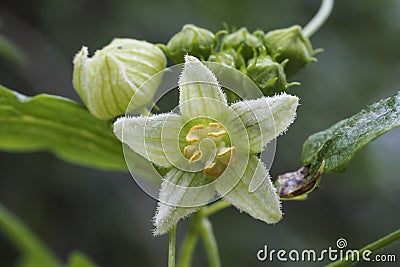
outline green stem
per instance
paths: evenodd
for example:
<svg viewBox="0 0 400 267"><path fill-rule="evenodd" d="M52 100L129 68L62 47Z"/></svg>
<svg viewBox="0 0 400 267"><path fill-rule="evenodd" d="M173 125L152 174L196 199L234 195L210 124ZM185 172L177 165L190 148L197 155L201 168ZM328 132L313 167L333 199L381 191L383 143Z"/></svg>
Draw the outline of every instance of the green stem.
<svg viewBox="0 0 400 267"><path fill-rule="evenodd" d="M218 249L217 243L213 232L212 225L207 217L225 208L230 206L230 203L223 201L218 201L218 202L208 207L203 208L193 215L189 228L188 232L185 237L182 244L178 262L178 267L189 267L191 263L194 251L199 235L201 236L205 247L209 262L209 267L220 267L221 265Z"/></svg>
<svg viewBox="0 0 400 267"><path fill-rule="evenodd" d="M201 237L202 237L207 254L210 266L211 267L221 267L221 263L219 255L217 243L213 232L212 226L208 218L207 217L203 217L200 224L200 229L199 229Z"/></svg>
<svg viewBox="0 0 400 267"><path fill-rule="evenodd" d="M188 232L185 237L182 243L178 263L178 267L188 267L190 266L194 250L198 239L198 235L197 231L199 222L199 220L201 217L199 212L198 212L194 214L192 219L190 223Z"/></svg>
<svg viewBox="0 0 400 267"><path fill-rule="evenodd" d="M176 225L174 225L171 230L169 234L169 244L168 263L168 267L175 267L175 263L176 245Z"/></svg>
<svg viewBox="0 0 400 267"><path fill-rule="evenodd" d="M216 213L221 210L231 206L231 205L229 202L223 201L222 200L217 202L216 203L204 208L203 209L203 216L210 216Z"/></svg>
<svg viewBox="0 0 400 267"><path fill-rule="evenodd" d="M378 240L364 247L359 250L359 255L362 255L363 252L367 250L373 252L385 247L395 242L400 240L400 229L397 230ZM344 258L346 259L339 260L332 263L326 266L327 267L338 267L349 266L356 263L355 262L355 261L349 258Z"/></svg>
<svg viewBox="0 0 400 267"><path fill-rule="evenodd" d="M320 29L330 15L332 11L334 3L334 0L322 0L322 3L320 8L317 13L311 20L303 29L303 33L306 37L310 37Z"/></svg>

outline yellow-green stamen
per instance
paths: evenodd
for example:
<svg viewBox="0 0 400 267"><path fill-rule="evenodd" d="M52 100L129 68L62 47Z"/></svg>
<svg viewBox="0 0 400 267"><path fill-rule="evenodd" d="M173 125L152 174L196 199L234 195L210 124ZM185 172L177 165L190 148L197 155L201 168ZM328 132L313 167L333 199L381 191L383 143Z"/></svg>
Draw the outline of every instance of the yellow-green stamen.
<svg viewBox="0 0 400 267"><path fill-rule="evenodd" d="M202 155L202 153L199 148L199 144L203 139L208 138L212 140L216 146L217 152L216 156L213 161L204 168L203 172L208 175L217 177L225 171L226 167L233 163L235 159L236 153L236 149L234 146L230 147L226 147L224 141L222 141L222 138L227 135L227 132L223 126L219 123L212 122L206 126L203 124L199 124L192 127L189 131L186 136L186 141L188 144L183 151L184 156L188 159L189 164L190 164L200 159Z"/></svg>

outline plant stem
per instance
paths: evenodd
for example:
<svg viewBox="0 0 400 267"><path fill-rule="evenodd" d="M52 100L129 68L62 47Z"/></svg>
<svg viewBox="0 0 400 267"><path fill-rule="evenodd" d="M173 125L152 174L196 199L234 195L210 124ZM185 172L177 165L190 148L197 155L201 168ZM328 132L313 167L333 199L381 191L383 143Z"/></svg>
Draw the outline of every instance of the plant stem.
<svg viewBox="0 0 400 267"><path fill-rule="evenodd" d="M331 13L333 8L334 2L334 0L322 0L322 3L320 8L317 13L311 20L303 29L303 34L307 37L311 37L314 33L318 31L319 29L325 22Z"/></svg>
<svg viewBox="0 0 400 267"><path fill-rule="evenodd" d="M220 200L214 204L204 208L203 211L203 216L210 216L216 213L221 210L231 206L232 205L228 202Z"/></svg>
<svg viewBox="0 0 400 267"><path fill-rule="evenodd" d="M210 267L220 267L221 265L218 249L217 243L214 235L211 223L207 217L225 208L230 206L230 204L224 201L220 201L208 207L204 207L194 214L190 223L189 229L184 239L182 244L178 262L178 267L188 267L190 266L195 247L199 236L200 235L203 241L206 251Z"/></svg>
<svg viewBox="0 0 400 267"><path fill-rule="evenodd" d="M168 263L168 267L175 267L175 263L176 245L176 225L174 225L171 230L169 234L169 244Z"/></svg>
<svg viewBox="0 0 400 267"><path fill-rule="evenodd" d="M360 254L361 256L364 251L369 250L373 252L385 247L395 242L400 240L400 229L397 230L378 240L364 247L359 250L359 256ZM326 266L327 267L338 267L349 266L356 263L353 259L347 257L345 259L339 260L332 263Z"/></svg>
<svg viewBox="0 0 400 267"><path fill-rule="evenodd" d="M178 267L188 267L190 266L194 250L198 239L198 235L197 232L200 214L199 212L198 212L194 214L192 219L190 223L188 232L185 237L182 243L178 263Z"/></svg>
<svg viewBox="0 0 400 267"><path fill-rule="evenodd" d="M204 244L207 254L210 266L211 267L221 267L221 264L218 249L217 243L213 232L212 226L208 218L207 217L203 217L200 224L200 228L199 230L204 243Z"/></svg>

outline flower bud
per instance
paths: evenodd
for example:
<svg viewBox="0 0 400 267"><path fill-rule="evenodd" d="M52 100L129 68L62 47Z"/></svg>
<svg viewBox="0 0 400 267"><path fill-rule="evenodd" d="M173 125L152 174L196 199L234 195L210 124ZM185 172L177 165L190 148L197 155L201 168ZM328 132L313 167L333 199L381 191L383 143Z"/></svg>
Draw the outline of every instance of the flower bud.
<svg viewBox="0 0 400 267"><path fill-rule="evenodd" d="M182 30L173 36L169 41L166 47L166 52L169 57L176 63L184 63L184 56L187 54L194 56L200 59L207 60L217 44L217 40L214 34L210 31L196 26L191 24L188 24L183 26Z"/></svg>
<svg viewBox="0 0 400 267"><path fill-rule="evenodd" d="M245 65L245 62L242 56L232 48L228 48L228 49L220 51L220 52L214 54L209 57L208 61L220 63L230 67L239 69L241 66Z"/></svg>
<svg viewBox="0 0 400 267"><path fill-rule="evenodd" d="M249 60L247 70L246 68L246 73L257 85L265 96L273 96L273 95L287 90L288 85L286 80L286 76L283 69L282 65L272 60L271 57L263 55Z"/></svg>
<svg viewBox="0 0 400 267"><path fill-rule="evenodd" d="M166 59L164 54L160 48L148 42L131 39L114 39L111 43L95 53L93 57L89 58L87 47L83 47L74 58L73 84L75 89L91 113L98 118L107 120L125 113L131 99L135 94L135 102L130 104L130 109L139 111L152 101L153 96L159 84L161 78L149 80L143 88L141 87L148 79L166 67Z"/></svg>
<svg viewBox="0 0 400 267"><path fill-rule="evenodd" d="M247 28L242 27L237 31L225 36L222 40L221 45L221 50L224 50L228 48L232 48L238 51L240 51L244 59L248 60L254 56L254 52L260 49L263 49L263 44L261 40L254 35L248 32Z"/></svg>
<svg viewBox="0 0 400 267"><path fill-rule="evenodd" d="M285 72L287 77L291 77L295 74L309 62L317 60L312 56L318 51L314 51L311 44L309 40L302 32L301 27L296 25L288 28L271 31L267 33L263 39L264 43L268 51L272 56L275 60L281 63L285 60L289 60L285 67Z"/></svg>

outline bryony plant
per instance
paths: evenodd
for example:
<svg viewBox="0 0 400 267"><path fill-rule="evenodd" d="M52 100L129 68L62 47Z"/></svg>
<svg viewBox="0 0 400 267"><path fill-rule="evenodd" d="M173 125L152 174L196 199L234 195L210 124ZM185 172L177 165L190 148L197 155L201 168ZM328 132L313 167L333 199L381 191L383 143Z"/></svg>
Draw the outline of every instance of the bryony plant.
<svg viewBox="0 0 400 267"><path fill-rule="evenodd" d="M166 113L152 116L126 117L119 118L114 124L114 130L117 137L134 151L159 166L170 169L161 185L158 208L155 218L155 234L162 234L166 232L182 218L195 211L202 205L214 199L215 191L227 201L257 219L270 223L275 223L281 219L282 215L279 198L264 165L255 154L261 152L267 143L285 131L294 119L298 102L298 97L285 94L237 102L229 106L224 93L221 89L213 72L196 58L187 54L179 83L179 106L180 114Z"/></svg>
<svg viewBox="0 0 400 267"><path fill-rule="evenodd" d="M259 31L251 33L245 28L214 33L193 25L186 25L165 45L130 39L116 39L90 57L86 46L75 56L73 83L85 106L71 100L56 96L46 95L27 97L0 85L0 149L10 151L49 150L67 161L99 169L127 171L119 140L135 153L135 160L150 161L159 174L163 173L154 223L156 235L170 233L168 267L175 267L176 225L180 219L193 213L188 232L184 238L178 263L179 267L188 267L199 235L203 240L211 267L221 266L216 242L208 216L232 204L253 217L268 223L277 223L282 217L280 200L292 199L303 200L318 184L323 172L343 172L357 151L382 134L400 126L400 92L379 101L351 117L341 121L326 130L310 136L303 145L302 166L297 171L279 175L275 182L278 190L272 185L268 169L260 158L267 144L285 131L294 120L299 99L286 93L292 84L286 81L315 58L315 52L308 38L324 23L332 8L333 0L323 0L320 10L306 27L295 26L266 33ZM57 266L79 267L96 265L80 253L74 253L66 265L49 250L17 219L0 204L0 228L21 252L24 266L52 267ZM166 69L166 55L176 63L185 62L179 81L179 111L153 115L147 108L157 90L163 76L155 74ZM210 67L216 63L235 70L254 82L264 97L241 100L225 86L221 86ZM400 231L398 230L362 249L376 250L400 239ZM14 54L17 50L0 38L0 54ZM347 258L331 266L343 266L351 264L351 259ZM123 115L127 111L147 115L133 116ZM224 199L207 206L219 197Z"/></svg>

